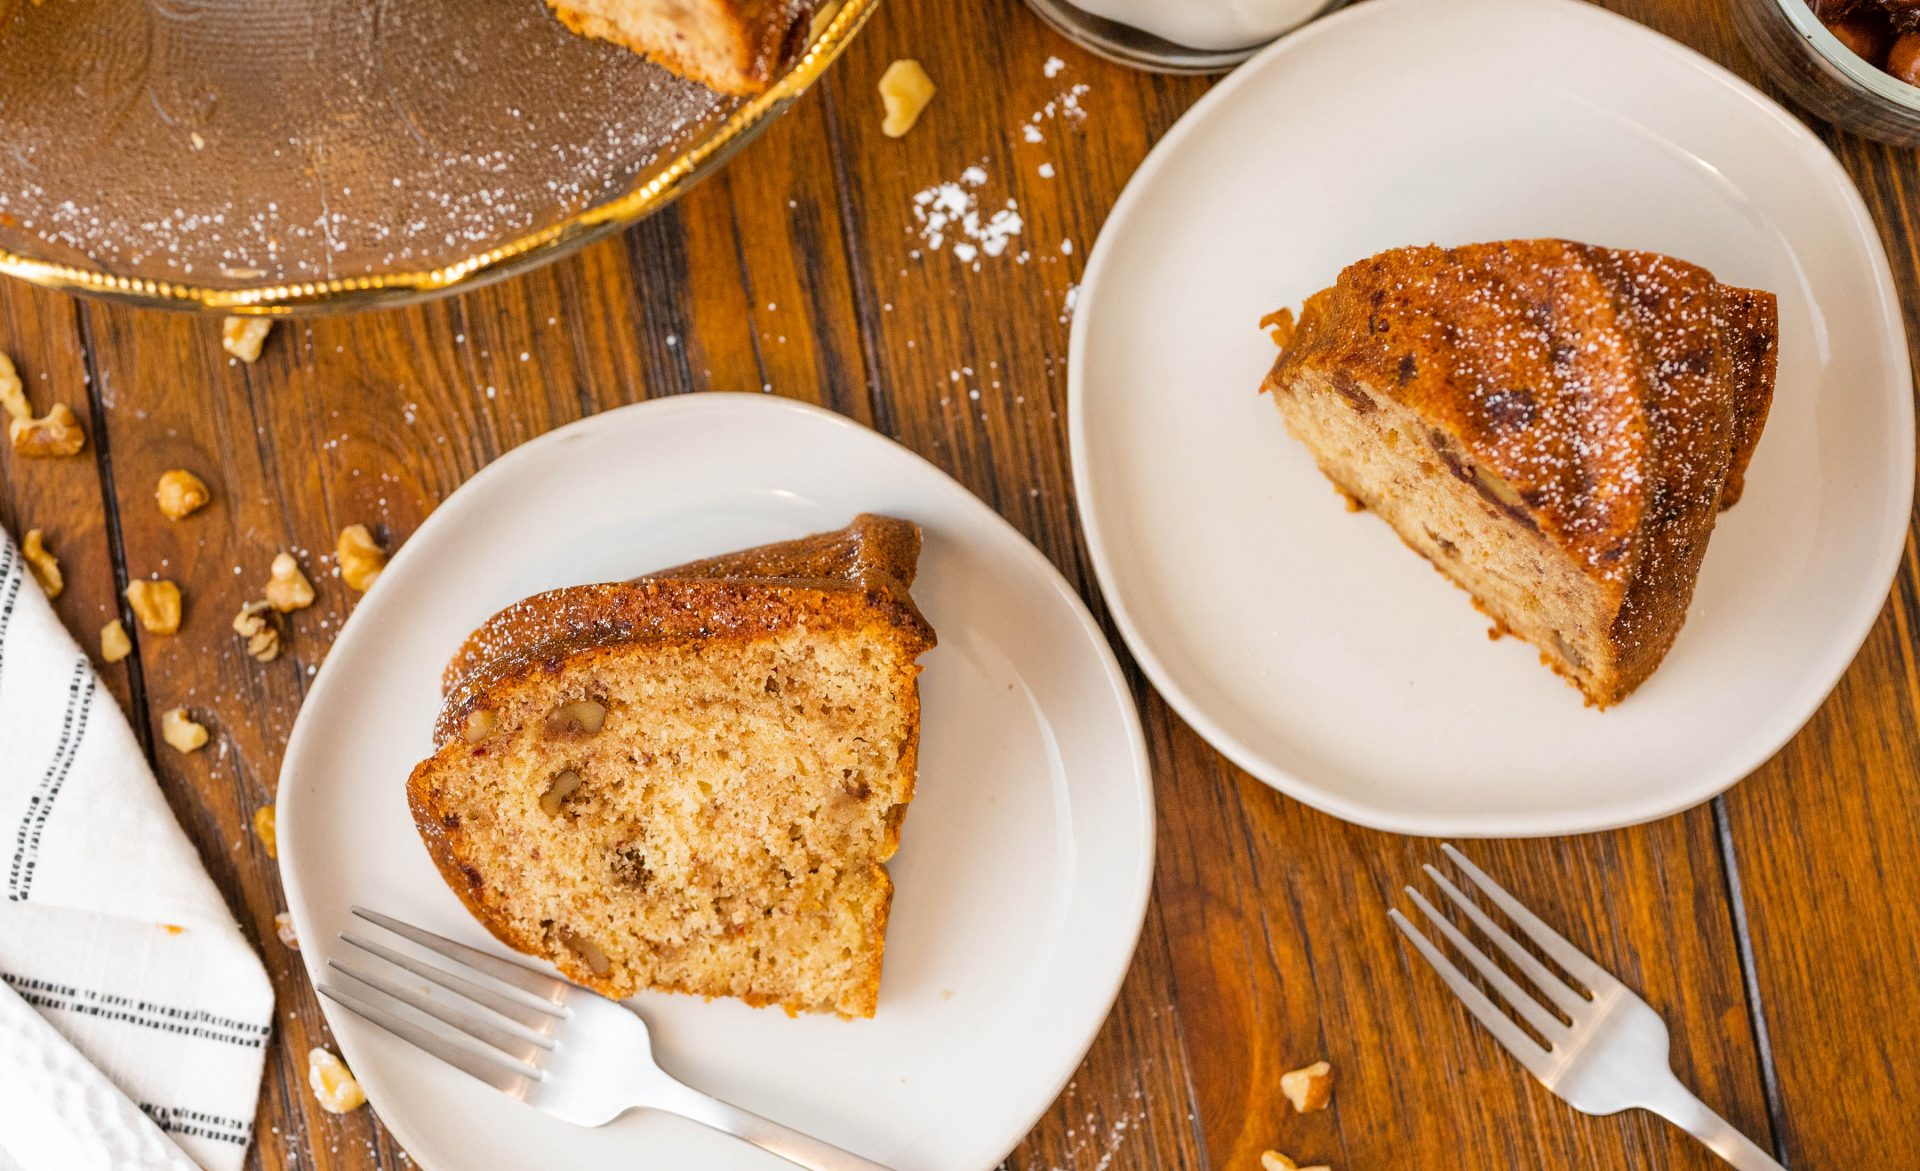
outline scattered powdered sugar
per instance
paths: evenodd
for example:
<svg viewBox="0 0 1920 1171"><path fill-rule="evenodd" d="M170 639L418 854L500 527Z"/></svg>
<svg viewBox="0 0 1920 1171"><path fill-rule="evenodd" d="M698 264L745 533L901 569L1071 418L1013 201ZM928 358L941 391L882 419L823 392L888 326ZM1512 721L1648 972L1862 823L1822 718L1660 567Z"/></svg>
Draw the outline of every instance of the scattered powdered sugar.
<svg viewBox="0 0 1920 1171"><path fill-rule="evenodd" d="M48 36L28 33L54 9L24 6L0 48L0 107L7 113L7 166L0 168L0 247L79 261L126 276L228 284L321 279L444 266L626 192L723 117L733 103L609 46L575 37L538 6L483 6L473 21L448 23L430 6L320 4L321 17L291 19L305 7L261 0L262 17L221 25L233 38L216 53L192 55L192 73L157 50L124 69L90 63L71 87L31 83L84 60L21 60ZM195 5L153 5L146 16L153 45L198 44L203 30L180 31L207 16Z"/></svg>
<svg viewBox="0 0 1920 1171"><path fill-rule="evenodd" d="M1030 253L1012 247L1026 226L1016 198L1007 198L999 208L983 202L981 189L987 186L989 177L985 159L964 168L957 179L936 183L919 190L913 197L914 224L909 230L927 251L949 251L958 261L980 272L983 260L1009 256L1018 264L1028 264ZM1044 127L1054 123L1081 124L1088 116L1083 100L1090 87L1080 82L1062 89L1018 126L1022 142L1032 146L1048 141ZM1060 173L1056 160L1044 159L1032 165L1038 178L1051 181ZM1046 79L1056 79L1067 69L1066 61L1050 55L1041 68ZM1071 239L1062 239L1058 247L1060 257L1071 256L1075 249ZM1064 323L1071 314L1071 291L1066 310L1060 318ZM911 259L922 259L923 249L913 249ZM1058 257L1041 256L1041 262L1056 262Z"/></svg>
<svg viewBox="0 0 1920 1171"><path fill-rule="evenodd" d="M980 257L997 258L1004 255L1025 226L1015 199L1008 198L1003 207L986 211L975 192L987 183L988 174L982 165L967 166L958 180L939 183L918 191L913 198L913 213L917 226L916 233L927 250L940 251L952 237L954 256L963 263L976 264Z"/></svg>

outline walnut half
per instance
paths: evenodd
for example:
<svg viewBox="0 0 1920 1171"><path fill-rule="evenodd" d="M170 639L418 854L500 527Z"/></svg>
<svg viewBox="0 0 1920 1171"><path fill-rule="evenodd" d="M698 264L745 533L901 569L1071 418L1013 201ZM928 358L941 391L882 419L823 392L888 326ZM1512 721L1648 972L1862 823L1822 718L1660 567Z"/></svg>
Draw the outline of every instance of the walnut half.
<svg viewBox="0 0 1920 1171"><path fill-rule="evenodd" d="M1289 1157L1275 1150L1267 1150L1261 1154L1261 1171L1331 1171L1326 1165L1315 1165L1302 1167Z"/></svg>
<svg viewBox="0 0 1920 1171"><path fill-rule="evenodd" d="M258 600L243 605L231 627L245 642L249 655L261 662L271 662L279 656L281 649L281 637L275 612L267 600Z"/></svg>
<svg viewBox="0 0 1920 1171"><path fill-rule="evenodd" d="M316 599L314 588L302 572L295 558L289 552L280 552L271 562L270 579L265 588L264 595L267 603L277 611L284 613L306 608Z"/></svg>
<svg viewBox="0 0 1920 1171"><path fill-rule="evenodd" d="M900 59L892 62L880 78L878 85L885 113L882 129L886 136L896 138L905 136L912 128L936 92L936 87L922 65L914 59Z"/></svg>
<svg viewBox="0 0 1920 1171"><path fill-rule="evenodd" d="M177 632L181 623L182 611L181 593L176 584L168 580L137 579L129 583L125 592L126 599L144 629L151 633L170 634Z"/></svg>
<svg viewBox="0 0 1920 1171"><path fill-rule="evenodd" d="M308 1056L309 1084L317 1102L325 1111L335 1114L349 1113L366 1102L364 1091L341 1059L329 1051L319 1048L312 1048Z"/></svg>
<svg viewBox="0 0 1920 1171"><path fill-rule="evenodd" d="M182 754L192 753L205 745L209 737L205 726L192 719L184 708L176 707L164 712L161 718L162 737L169 745Z"/></svg>
<svg viewBox="0 0 1920 1171"><path fill-rule="evenodd" d="M162 474L156 486L156 500L160 511L170 520L179 520L196 511L209 502L210 494L206 484L189 470L173 469Z"/></svg>
<svg viewBox="0 0 1920 1171"><path fill-rule="evenodd" d="M64 403L56 403L44 418L13 418L9 423L9 438L14 453L27 457L59 457L75 455L85 446L86 430L71 410Z"/></svg>

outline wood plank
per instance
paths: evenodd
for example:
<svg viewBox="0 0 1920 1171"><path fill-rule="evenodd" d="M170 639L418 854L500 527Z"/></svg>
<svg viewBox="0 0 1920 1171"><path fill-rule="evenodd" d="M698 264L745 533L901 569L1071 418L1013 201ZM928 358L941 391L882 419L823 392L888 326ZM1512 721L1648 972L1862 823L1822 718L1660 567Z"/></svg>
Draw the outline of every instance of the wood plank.
<svg viewBox="0 0 1920 1171"><path fill-rule="evenodd" d="M254 809L271 801L283 747L309 680L356 599L334 575L331 551L340 526L365 522L392 549L458 484L506 449L591 411L663 393L777 383L779 391L864 412L867 399L829 172L799 166L825 153L822 104L807 100L722 176L639 230L535 274L417 309L279 324L258 364L244 367L219 351L217 322L92 304L85 308L117 460L113 485L131 572L173 577L186 592L186 622L178 636L143 641L139 658L150 686L149 720L175 704L187 706L215 732L209 749L185 758L162 746L158 770L190 833L266 958L281 1005L252 1166L333 1169L400 1166L401 1154L366 1110L340 1119L320 1112L305 1087L306 1048L331 1043L304 972L274 937L273 915L283 907L276 870L247 829ZM241 604L261 589L272 556L293 549L320 591L316 606L292 616L287 654L269 665L251 661L227 626ZM214 503L178 525L164 520L151 503L152 484L171 466L193 469L213 487Z"/></svg>
<svg viewBox="0 0 1920 1171"><path fill-rule="evenodd" d="M1792 1166L1886 1165L1893 1152L1920 1152L1920 1122L1910 1105L1920 1099L1920 1015L1916 1015L1913 973L1920 964L1920 906L1903 893L1920 887L1920 680L1914 657L1920 623L1919 568L1911 538L1893 597L1836 692L1787 748L1724 798L1725 819L1748 923L1759 1012L1770 1035L1778 1093L1773 1107ZM1883 146L1812 120L1858 184L1881 229L1905 309L1908 337L1920 336L1920 238L1915 229L1920 207L1920 173L1913 150ZM1756 82L1793 107L1739 46L1724 5L1703 1L1622 0L1611 5L1666 31Z"/></svg>
<svg viewBox="0 0 1920 1171"><path fill-rule="evenodd" d="M103 501L103 453L76 302L15 281L0 282L0 351L13 359L35 414L44 415L57 403L66 403L89 429L88 447L73 457L30 459L16 456L0 431L0 522L18 543L30 529L39 528L60 565L66 585L54 608L125 711L132 700L131 664L109 665L100 661L99 631L120 613L111 534Z"/></svg>
<svg viewBox="0 0 1920 1171"><path fill-rule="evenodd" d="M252 1166L340 1169L405 1166L367 1111L340 1120L318 1112L304 1088L305 1047L329 1042L306 980L271 935L279 887L245 824L270 791L306 681L353 603L323 557L340 525L364 520L397 545L457 484L507 448L588 412L666 392L758 388L824 403L902 439L998 507L1098 604L1072 509L1065 426L1066 300L1101 220L1141 157L1207 83L1136 75L1098 62L1045 32L1016 0L969 6L886 5L825 86L719 176L666 214L557 266L432 307L280 327L259 366L237 367L219 352L213 323L76 303L18 285L0 286L0 337L44 410L43 384L88 417L82 338L91 338L103 418L93 458L32 464L5 457L0 522L47 527L70 577L60 614L87 647L115 604L115 545L134 575L163 571L188 588L188 625L177 637L140 640L148 718L179 702L206 714L218 742L190 759L158 749L163 786L268 960L283 1006ZM1016 1169L1250 1168L1267 1145L1346 1166L1709 1168L1712 1158L1651 1118L1578 1118L1527 1080L1402 951L1381 913L1389 892L1435 855L1433 846L1343 825L1280 797L1225 763L1136 680L1156 764L1161 874L1142 947L1117 1008L1076 1078L1009 1162ZM1920 1148L1911 974L1920 958L1920 914L1902 895L1920 879L1919 667L1920 561L1910 548L1899 591L1835 698L1787 750L1724 800L1724 828L1708 808L1621 834L1473 846L1490 870L1669 1014L1681 1076L1763 1143L1770 1131L1762 1061L1738 964L1742 913L1750 923L1755 985L1777 1057L1780 1132L1797 1165L1886 1165L1887 1152ZM1016 198L1024 226L1009 255L964 262L918 233L913 195L979 165L987 211ZM322 599L295 619L289 655L265 667L245 658L226 624L280 548L302 549ZM1829 134L1880 218L1908 304L1920 290L1914 155ZM1608 0L1616 8L1755 76L1715 0ZM894 56L919 56L943 89L918 129L897 143L879 135L875 79ZM1320 1055L1334 1060L1341 1084L1328 1114L1296 1119L1278 1096L1278 1074ZM169 466L191 466L215 486L215 505L176 525L153 510L152 482ZM1728 844L1745 899L1729 903ZM106 672L124 704L131 675Z"/></svg>
<svg viewBox="0 0 1920 1171"><path fill-rule="evenodd" d="M1435 853L1431 846L1345 826L1284 799L1229 766L1153 698L1144 709L1153 737L1161 824L1156 904L1117 1021L1140 1003L1167 1004L1186 1077L1191 1128L1156 1127L1150 1139L1066 1160L1045 1128L1071 1125L1085 1100L1059 1102L1012 1167L1248 1167L1269 1145L1340 1166L1710 1166L1713 1158L1656 1121L1637 1115L1595 1121L1574 1115L1530 1082L1407 958L1383 915L1386 895ZM851 51L831 84L845 188L856 196L848 225L877 377L887 402L882 424L992 502L1091 594L1065 463L1065 298L1101 219L1148 148L1206 83L1128 74L1069 48L1010 1L960 10L890 6ZM1650 995L1685 1039L1678 1065L1708 1097L1763 1137L1768 1123L1710 810L1644 830L1554 842L1490 845L1480 852L1523 894ZM975 192L986 208L1017 199L1029 263L956 258L951 240L932 250L910 212L915 193L972 165L988 176ZM900 143L880 136L870 86L893 56L919 57L943 90L918 127ZM1343 1085L1329 1114L1297 1120L1278 1094L1278 1075L1325 1054L1342 1070ZM1084 121L1064 118L1062 95L1077 85ZM1119 1111L1126 1085L1108 1084L1108 1113ZM1022 133L1038 110L1039 144Z"/></svg>
<svg viewBox="0 0 1920 1171"><path fill-rule="evenodd" d="M1179 1014L1194 1059L1198 1105L1212 1166L1250 1166L1265 1146L1338 1167L1445 1165L1464 1168L1571 1167L1704 1168L1718 1165L1710 1154L1665 1124L1637 1112L1598 1120L1578 1115L1538 1086L1484 1033L1403 945L1384 914L1390 903L1418 916L1400 886L1422 885L1421 864L1442 862L1436 843L1352 827L1282 797L1225 763L1171 715L1161 714L1172 775L1162 786L1159 893L1170 927ZM1710 810L1702 809L1640 829L1562 839L1468 843L1464 848L1504 885L1662 1011L1673 1030L1675 1069L1700 1095L1765 1143L1768 1123ZM1333 1062L1338 1080L1334 1106L1323 1115L1296 1117L1277 1091L1281 1073L1323 1057Z"/></svg>
<svg viewBox="0 0 1920 1171"><path fill-rule="evenodd" d="M885 5L828 80L838 179L874 388L876 426L952 474L1032 539L1086 593L1091 586L1072 509L1066 434L1067 301L1100 219L1148 145L1207 83L1140 76L1090 57L1050 34L1015 0L982 6ZM1116 1008L1075 1078L1008 1162L1011 1168L1059 1171L1142 1171L1208 1166L1190 1091L1196 1061L1174 1000L1172 938L1156 904ZM970 242L952 229L935 249L913 215L916 193L948 181L975 195L983 218L1014 200L1024 225L1002 255L962 259L954 245ZM917 127L902 140L883 137L876 80L893 59L919 58L941 89ZM986 172L977 187L963 178L971 165Z"/></svg>

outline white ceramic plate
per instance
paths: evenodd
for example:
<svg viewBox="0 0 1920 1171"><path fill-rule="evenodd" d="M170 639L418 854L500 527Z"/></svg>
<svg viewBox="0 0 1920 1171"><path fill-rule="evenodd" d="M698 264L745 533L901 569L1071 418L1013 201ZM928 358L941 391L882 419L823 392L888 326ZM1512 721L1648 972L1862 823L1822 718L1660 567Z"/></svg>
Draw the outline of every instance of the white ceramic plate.
<svg viewBox="0 0 1920 1171"><path fill-rule="evenodd" d="M1294 797L1347 819L1411 834L1519 835L1585 832L1665 815L1708 799L1761 764L1809 718L1851 659L1879 612L1903 545L1912 492L1914 439L1908 358L1886 257L1858 193L1827 149L1795 119L1720 67L1638 25L1573 0L1369 0L1281 40L1209 94L1155 147L1105 224L1081 287L1071 343L1071 430L1076 486L1096 570L1130 648L1175 709L1238 764ZM1392 246L1539 236L1656 250L1704 264L1724 280L1776 291L1783 325L1777 396L1741 503L1719 520L1685 629L1659 673L1615 710L1592 712L1519 641L1488 642L1485 619L1374 517L1349 514L1257 387L1275 352L1255 320L1330 284L1343 265Z"/></svg>
<svg viewBox="0 0 1920 1171"><path fill-rule="evenodd" d="M1071 1075L1109 1009L1137 940L1151 877L1151 777L1132 700L1108 647L1077 597L1040 553L966 490L921 459L872 432L817 408L756 395L697 394L616 410L558 430L508 454L454 493L408 541L339 635L292 734L279 788L280 867L310 976L322 970L358 902L481 946L497 947L440 881L410 823L402 783L428 751L441 667L468 631L503 604L557 585L617 579L700 556L840 526L862 509L913 518L926 532L916 597L940 642L924 660L921 777L892 870L897 885L878 1013L870 1022L809 1018L668 994L636 997L663 1066L698 1087L904 1171L984 1171L1017 1143ZM380 1117L428 1171L493 1171L498 1168L791 1169L785 1163L674 1117L632 1114L601 1130L579 1130L509 1101L328 1004L329 1021Z"/></svg>

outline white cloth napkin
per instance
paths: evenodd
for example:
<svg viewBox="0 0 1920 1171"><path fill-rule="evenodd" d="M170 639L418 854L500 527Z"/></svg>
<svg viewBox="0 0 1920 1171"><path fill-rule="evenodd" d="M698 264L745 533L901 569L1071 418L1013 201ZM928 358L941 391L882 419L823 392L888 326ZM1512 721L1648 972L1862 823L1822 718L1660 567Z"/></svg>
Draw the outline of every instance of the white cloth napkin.
<svg viewBox="0 0 1920 1171"><path fill-rule="evenodd" d="M239 1170L250 1140L274 1001L267 975L165 802L124 716L31 578L12 539L0 531L0 896L0 1167L32 1171Z"/></svg>

